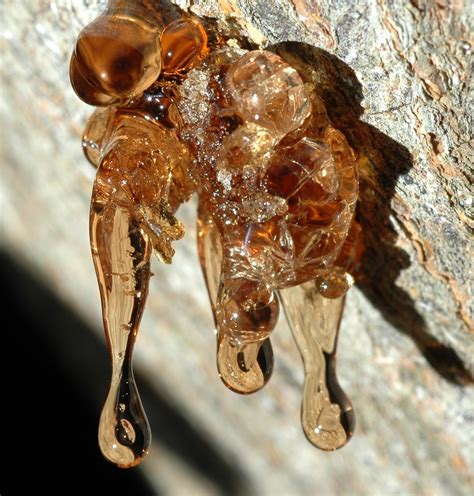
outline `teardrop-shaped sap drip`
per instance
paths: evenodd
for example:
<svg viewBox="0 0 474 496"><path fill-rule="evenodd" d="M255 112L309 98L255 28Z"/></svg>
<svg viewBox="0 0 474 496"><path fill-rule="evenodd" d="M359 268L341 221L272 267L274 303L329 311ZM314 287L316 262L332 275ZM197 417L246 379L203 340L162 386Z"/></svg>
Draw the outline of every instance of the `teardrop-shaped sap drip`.
<svg viewBox="0 0 474 496"><path fill-rule="evenodd" d="M303 429L309 441L317 447L324 450L335 450L345 445L352 436L355 426L355 415L350 401L338 383L336 372L336 357L337 337L344 304L344 297L333 299L325 298L318 293L315 282L311 282L279 291L286 315L304 363L305 377L302 410L302 421Z"/></svg>
<svg viewBox="0 0 474 496"><path fill-rule="evenodd" d="M233 391L242 394L251 394L262 388L268 382L273 370L273 352L270 339L254 343L250 343L240 346L234 345L230 337L221 333L218 337L217 364L219 375L226 386Z"/></svg>
<svg viewBox="0 0 474 496"><path fill-rule="evenodd" d="M99 445L104 456L110 461L122 468L127 468L137 465L146 456L151 440L150 428L137 389L131 368L124 364L121 375L113 378L106 401L102 410L99 426Z"/></svg>
<svg viewBox="0 0 474 496"><path fill-rule="evenodd" d="M99 430L99 445L104 456L110 461L124 468L131 467L138 464L147 453L151 442L151 432L134 381L132 367L132 352L148 292L150 269L151 243L127 209L115 203L104 182L100 180L101 168L99 168L92 196L90 224L91 247L101 296L104 327L112 359L112 378L109 392L101 416Z"/></svg>
<svg viewBox="0 0 474 496"><path fill-rule="evenodd" d="M242 394L250 394L260 389L268 382L273 370L273 353L270 341L267 337L264 341L246 344L240 347L235 345L228 334L218 328L217 343L217 364L219 375L226 386L235 392ZM208 291L214 318L216 325L216 316L215 305L217 297L223 253L220 234L210 214L201 202L198 212L198 250L201 266Z"/></svg>

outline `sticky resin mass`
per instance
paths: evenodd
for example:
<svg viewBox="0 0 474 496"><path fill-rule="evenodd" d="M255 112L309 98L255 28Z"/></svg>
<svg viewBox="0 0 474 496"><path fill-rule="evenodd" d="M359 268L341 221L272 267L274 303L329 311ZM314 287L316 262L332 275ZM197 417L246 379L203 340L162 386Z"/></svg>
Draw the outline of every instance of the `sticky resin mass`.
<svg viewBox="0 0 474 496"><path fill-rule="evenodd" d="M220 328L237 342L258 341L267 338L274 325L279 311L275 290L318 279L328 296L341 297L350 285L344 270L331 270L340 253L353 219L358 189L358 178L355 158L343 135L332 127L325 113L324 106L294 69L275 54L265 51L250 52L241 57L227 51L210 56L199 70L192 71L180 89L182 98L180 106L186 124L181 129L182 136L198 159L196 171L200 187L201 209L212 217L222 238L223 261L216 304L216 317ZM221 68L225 63L228 70L223 78ZM210 96L206 102L200 102L203 94ZM203 81L207 88L202 92Z"/></svg>
<svg viewBox="0 0 474 496"><path fill-rule="evenodd" d="M260 388L270 375L273 362L269 337L278 319L281 301L303 358L306 372L302 418L304 431L312 443L325 450L337 449L346 443L354 429L355 419L350 402L338 384L335 372L335 352L345 293L354 282L348 271L358 262L357 236L359 229L353 220L358 193L358 175L355 157L344 136L331 125L322 102L295 69L274 53L260 50L244 53L226 49L212 53L199 68L190 72L186 81L181 85L179 105L184 121L179 133L197 158L196 172L200 196L199 219L199 250L218 332L217 364L221 377L229 388L242 393L252 392Z"/></svg>
<svg viewBox="0 0 474 496"><path fill-rule="evenodd" d="M270 337L283 307L304 360L305 376L302 421L307 438L321 449L332 450L344 445L353 433L355 419L350 402L338 384L335 369L336 343L346 292L354 282L350 275L360 258L359 227L353 219L358 192L357 160L342 133L334 129L310 79L273 52L261 50L247 52L225 45L216 33L210 46L204 26L197 19L181 17L167 24L150 1L109 1L105 12L80 33L71 60L70 72L73 88L82 100L98 107L85 128L82 144L86 157L97 170L92 195L90 217L91 248L101 295L104 326L112 362L111 384L100 420L99 443L105 457L122 468L138 464L150 449L151 433L133 377L132 354L148 292L151 254L155 252L163 262L170 263L174 252L172 243L184 235L184 227L175 216L179 206L195 192L199 194L198 251L217 331L217 366L221 379L231 389L244 395L255 392L267 383L273 371L273 354Z"/></svg>

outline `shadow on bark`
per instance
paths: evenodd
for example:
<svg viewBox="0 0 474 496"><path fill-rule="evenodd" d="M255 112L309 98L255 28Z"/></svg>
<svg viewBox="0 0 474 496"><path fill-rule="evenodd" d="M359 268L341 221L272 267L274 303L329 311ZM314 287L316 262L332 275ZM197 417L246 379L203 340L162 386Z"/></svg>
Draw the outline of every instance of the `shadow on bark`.
<svg viewBox="0 0 474 496"><path fill-rule="evenodd" d="M383 312L384 317L398 329L411 337L432 367L445 379L457 385L473 381L456 352L438 341L428 333L423 317L417 312L413 301L408 293L395 284L399 274L410 265L408 254L396 246L397 235L391 224L391 203L399 176L407 174L412 166L412 158L408 149L370 125L359 120L363 113L361 102L363 98L362 87L353 70L338 58L318 48L299 42L286 42L275 45L271 49L287 60L305 74L309 65L314 72L317 83L316 90L323 100L330 118L336 127L344 132L354 150L358 153L360 168L360 199L357 210L357 219L363 227L365 250L357 285L379 310Z"/></svg>
<svg viewBox="0 0 474 496"><path fill-rule="evenodd" d="M110 375L109 356L103 340L99 341L92 330L44 286L0 249L0 280L6 296L2 298L5 305L4 321L15 323L15 328L6 331L3 343L5 350L10 350L1 361L3 377L15 377L12 382L6 381L4 396L14 408L2 421L5 426L14 419L18 428L5 429L3 441L9 448L7 463L28 462L28 449L37 449L35 461L28 468L28 477L19 479L16 471L6 471L4 483L13 487L27 489L33 480L37 489L52 489L52 494L72 483L78 493L98 492L141 495L162 494L149 486L136 468L126 470L120 469L105 461L100 454L97 439L98 421ZM236 461L230 459L186 418L155 385L148 383L139 372L136 376L142 399L152 428L158 451L164 446L185 464L217 488L219 494L234 495L253 493L248 480ZM51 471L51 467L65 476L60 479L43 476ZM22 381L16 374L16 369L21 369Z"/></svg>

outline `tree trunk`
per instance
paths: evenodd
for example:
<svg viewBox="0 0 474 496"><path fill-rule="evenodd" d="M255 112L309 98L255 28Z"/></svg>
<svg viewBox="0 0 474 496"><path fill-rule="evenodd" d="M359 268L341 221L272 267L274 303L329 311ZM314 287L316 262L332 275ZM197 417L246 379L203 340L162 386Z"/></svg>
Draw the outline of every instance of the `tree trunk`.
<svg viewBox="0 0 474 496"><path fill-rule="evenodd" d="M156 265L149 302L136 349L137 366L153 386L187 417L234 474L227 492L254 494L468 494L473 471L472 378L474 373L469 243L473 217L469 187L469 120L467 116L470 48L467 3L462 0L174 0L180 7L211 18L258 46L269 47L288 58L310 63L318 73L319 88L334 125L345 133L361 160L361 195L357 214L364 230L365 253L360 281L350 292L341 329L339 364L341 382L353 401L359 424L351 444L336 453L319 452L307 443L300 429L299 414L303 373L301 362L285 322L274 332L276 370L267 388L245 399L225 390L215 372L215 347L211 314L196 254L195 203L184 206L179 213L188 226L185 240L177 244L172 267ZM38 0L31 2L4 1L3 8L3 139L1 196L3 248L46 280L49 287L101 333L99 299L88 243L88 210L94 171L82 156L80 138L86 118L93 111L78 100L69 86L68 59L77 34L103 7L104 2L85 0ZM177 495L190 483L197 494L217 494L223 487L195 471L160 446L160 426L151 423L158 444L145 469L158 488ZM166 475L163 467L181 469L179 478Z"/></svg>

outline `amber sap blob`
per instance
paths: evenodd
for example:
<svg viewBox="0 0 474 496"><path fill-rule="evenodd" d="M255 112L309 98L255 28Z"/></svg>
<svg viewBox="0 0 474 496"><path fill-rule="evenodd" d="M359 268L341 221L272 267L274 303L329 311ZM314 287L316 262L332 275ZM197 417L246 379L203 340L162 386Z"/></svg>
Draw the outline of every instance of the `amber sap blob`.
<svg viewBox="0 0 474 496"><path fill-rule="evenodd" d="M129 99L139 94L152 84L160 76L161 64L159 40L159 27L139 17L125 14L112 14L108 11L83 29L78 38L70 63L70 77L72 86L79 98L90 105L101 106L124 103Z"/></svg>
<svg viewBox="0 0 474 496"><path fill-rule="evenodd" d="M161 36L161 47L163 70L164 74L174 74L188 68L197 60L201 59L207 52L207 35L202 25L196 20L180 19L169 24L164 30Z"/></svg>

